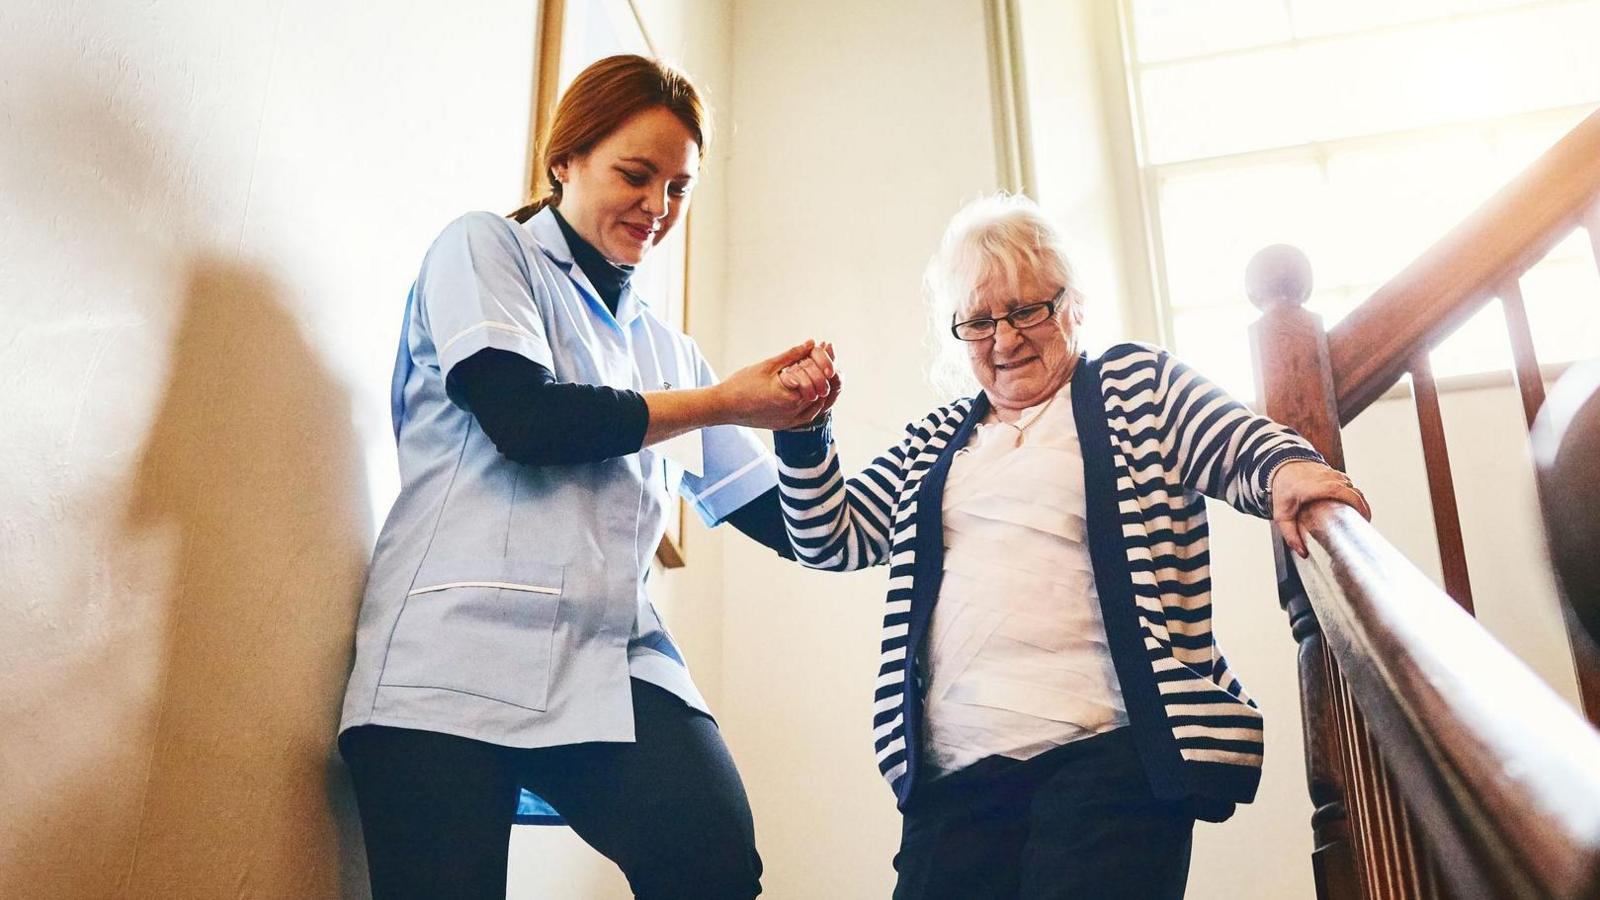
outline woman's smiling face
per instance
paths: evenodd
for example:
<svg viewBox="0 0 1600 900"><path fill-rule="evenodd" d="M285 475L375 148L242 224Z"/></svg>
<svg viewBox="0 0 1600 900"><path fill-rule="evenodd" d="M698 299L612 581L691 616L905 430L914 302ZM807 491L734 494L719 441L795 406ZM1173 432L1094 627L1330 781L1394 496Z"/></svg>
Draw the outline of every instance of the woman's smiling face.
<svg viewBox="0 0 1600 900"><path fill-rule="evenodd" d="M612 263L637 265L670 231L686 211L699 168L699 147L689 129L666 107L652 107L633 116L585 153L552 166L563 187L559 210L570 225Z"/></svg>
<svg viewBox="0 0 1600 900"><path fill-rule="evenodd" d="M991 402L998 410L1019 411L1046 401L1066 383L1074 366L1076 347L1065 296L1058 303L1055 314L1040 323L1018 330L1002 317L1021 306L1048 301L1064 287L1027 268L1020 271L1015 284L991 276L979 285L957 317L959 321L982 317L997 319L995 332L991 337L965 343L972 371Z"/></svg>

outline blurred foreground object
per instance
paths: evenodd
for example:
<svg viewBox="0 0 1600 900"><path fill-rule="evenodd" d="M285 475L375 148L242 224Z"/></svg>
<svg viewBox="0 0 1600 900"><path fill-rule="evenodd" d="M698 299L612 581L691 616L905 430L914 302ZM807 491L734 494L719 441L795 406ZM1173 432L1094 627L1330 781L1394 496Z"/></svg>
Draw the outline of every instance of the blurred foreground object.
<svg viewBox="0 0 1600 900"><path fill-rule="evenodd" d="M1590 638L1600 643L1600 359L1572 367L1551 389L1531 435L1537 471L1539 493L1550 553L1558 585L1573 613Z"/></svg>

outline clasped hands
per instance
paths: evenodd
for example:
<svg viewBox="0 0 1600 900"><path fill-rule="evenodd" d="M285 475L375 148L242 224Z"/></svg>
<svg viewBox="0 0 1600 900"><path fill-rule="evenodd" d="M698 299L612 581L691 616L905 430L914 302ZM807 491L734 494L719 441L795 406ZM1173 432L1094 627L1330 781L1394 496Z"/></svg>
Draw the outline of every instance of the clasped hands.
<svg viewBox="0 0 1600 900"><path fill-rule="evenodd" d="M718 386L738 423L749 427L782 430L804 427L833 406L840 394L842 383L834 362L832 344L809 340L772 357L737 371Z"/></svg>

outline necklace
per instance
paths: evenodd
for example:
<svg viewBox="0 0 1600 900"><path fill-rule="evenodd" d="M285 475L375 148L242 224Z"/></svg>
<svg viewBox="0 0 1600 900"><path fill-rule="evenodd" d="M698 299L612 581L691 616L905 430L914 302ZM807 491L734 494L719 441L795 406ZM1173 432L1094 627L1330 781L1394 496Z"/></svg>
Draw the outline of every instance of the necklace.
<svg viewBox="0 0 1600 900"><path fill-rule="evenodd" d="M1027 430L1039 421L1058 397L1059 393L1054 395L1032 415L1024 422L1019 418L1018 422L1002 423L1017 431L1012 447L1020 447L1024 442Z"/></svg>

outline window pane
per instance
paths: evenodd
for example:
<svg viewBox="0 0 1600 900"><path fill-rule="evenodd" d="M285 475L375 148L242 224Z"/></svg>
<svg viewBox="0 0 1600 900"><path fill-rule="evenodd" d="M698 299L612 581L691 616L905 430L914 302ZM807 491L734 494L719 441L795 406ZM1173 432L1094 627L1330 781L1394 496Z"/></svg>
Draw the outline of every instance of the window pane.
<svg viewBox="0 0 1600 900"><path fill-rule="evenodd" d="M1392 0L1288 0L1295 37L1304 37L1349 32L1392 25L1441 16L1451 11L1447 0L1406 0L1399 2Z"/></svg>
<svg viewBox="0 0 1600 900"><path fill-rule="evenodd" d="M1138 58L1142 62L1203 54L1286 40L1290 36L1283 0L1229 0L1223 3L1203 3L1192 0L1141 0L1133 4L1133 27Z"/></svg>
<svg viewBox="0 0 1600 900"><path fill-rule="evenodd" d="M1592 63L1592 35L1600 32L1600 2L1550 7L1417 29L1406 29L1307 44L1297 60L1303 68L1300 78L1310 91L1303 101L1319 110L1313 131L1320 140L1464 121L1534 109L1570 105L1600 97L1600 67Z"/></svg>
<svg viewBox="0 0 1600 900"><path fill-rule="evenodd" d="M1508 371L1513 367L1503 312L1498 302L1490 302L1431 352L1430 359L1435 377L1439 378L1490 371Z"/></svg>
<svg viewBox="0 0 1600 900"><path fill-rule="evenodd" d="M1203 374L1241 401L1248 401L1255 396L1252 352L1249 339L1248 327L1260 314L1245 302L1216 309L1180 313L1175 316L1173 351L1178 358Z"/></svg>
<svg viewBox="0 0 1600 900"><path fill-rule="evenodd" d="M1312 140L1312 107L1306 102L1311 90L1301 83L1303 68L1298 65L1295 50L1275 49L1156 68L1141 76L1146 162L1156 164L1223 155L1261 148L1295 145Z"/></svg>
<svg viewBox="0 0 1600 900"><path fill-rule="evenodd" d="M1577 255L1588 242L1586 233L1576 233L1520 279L1539 363L1545 365L1600 356L1600 278L1592 259ZM1441 377L1487 371L1510 371L1514 364L1503 309L1499 301L1492 301L1431 354L1435 375Z"/></svg>
<svg viewBox="0 0 1600 900"><path fill-rule="evenodd" d="M1528 5L1531 0L1451 0L1451 5L1456 12L1464 13L1481 12ZM1540 0L1533 0L1533 2L1540 2Z"/></svg>
<svg viewBox="0 0 1600 900"><path fill-rule="evenodd" d="M1579 3L1544 5L1460 21L1354 35L1226 55L1147 69L1140 77L1147 162L1157 164L1501 116L1528 110L1569 106L1600 100L1600 66L1592 61L1592 36L1600 33L1600 0Z"/></svg>
<svg viewBox="0 0 1600 900"><path fill-rule="evenodd" d="M1127 0L1137 43L1142 165L1154 190L1165 298L1175 352L1242 398L1254 393L1247 327L1258 315L1245 298L1244 269L1251 255L1273 242L1294 244L1311 258L1315 285L1309 305L1329 327L1423 253L1600 104L1600 66L1592 58L1593 35L1600 34L1600 0L1414 0L1281 0L1271 3L1200 4L1178 0ZM1521 282L1541 363L1600 355L1600 279L1586 233L1580 231L1527 273ZM1500 304L1492 302L1432 353L1440 377L1510 367L1509 343Z"/></svg>
<svg viewBox="0 0 1600 900"><path fill-rule="evenodd" d="M1425 141L1391 142L1330 154L1328 164L1330 230L1337 232L1311 257L1319 283L1348 285L1386 282L1472 211L1503 181L1485 139L1480 132L1466 131Z"/></svg>
<svg viewBox="0 0 1600 900"><path fill-rule="evenodd" d="M1324 180L1319 166L1309 162L1264 164L1172 177L1160 185L1159 198L1168 295L1174 308L1226 298L1245 299L1244 271L1250 257L1269 243L1292 243L1308 253L1314 261L1326 244L1321 233L1325 222Z"/></svg>
<svg viewBox="0 0 1600 900"><path fill-rule="evenodd" d="M1587 233L1581 229L1556 248L1520 280L1539 362L1543 364L1600 357L1600 274Z"/></svg>
<svg viewBox="0 0 1600 900"><path fill-rule="evenodd" d="M1496 155L1500 176L1497 180L1501 183L1508 181L1550 148L1597 107L1591 103L1586 105L1561 111L1522 118L1493 130L1491 140Z"/></svg>
<svg viewBox="0 0 1600 900"><path fill-rule="evenodd" d="M1323 287L1316 288L1305 307L1320 316L1324 329L1330 329L1367 298L1376 290L1378 284L1363 284L1343 288Z"/></svg>

